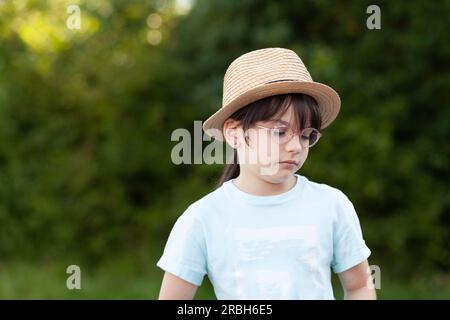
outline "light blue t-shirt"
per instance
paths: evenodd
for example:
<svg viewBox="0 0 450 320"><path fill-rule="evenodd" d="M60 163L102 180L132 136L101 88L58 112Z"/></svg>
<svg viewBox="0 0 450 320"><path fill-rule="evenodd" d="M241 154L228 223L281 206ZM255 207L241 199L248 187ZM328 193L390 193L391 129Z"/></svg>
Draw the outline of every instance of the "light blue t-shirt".
<svg viewBox="0 0 450 320"><path fill-rule="evenodd" d="M162 256L156 266L198 286L202 283L204 276L208 275L218 299L334 299L331 281L331 267L336 274L344 271L366 260L371 252L364 242L358 218L351 201L339 190L330 186L309 181L306 177L296 174L297 181L294 187L283 193L271 196L258 196L249 194L237 188L232 180L227 181L219 188L190 205L176 222L170 234Z"/></svg>

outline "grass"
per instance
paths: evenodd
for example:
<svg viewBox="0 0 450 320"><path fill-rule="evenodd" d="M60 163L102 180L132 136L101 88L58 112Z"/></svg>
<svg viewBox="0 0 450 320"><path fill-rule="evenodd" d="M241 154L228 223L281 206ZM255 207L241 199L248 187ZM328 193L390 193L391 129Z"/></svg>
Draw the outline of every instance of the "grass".
<svg viewBox="0 0 450 320"><path fill-rule="evenodd" d="M33 264L17 261L0 264L0 299L157 299L163 273L155 265L155 260L149 259L135 263L132 257L123 257L102 264L101 267L91 268L81 265L81 290L69 290L66 286L67 276L66 271L67 265L52 263ZM435 276L428 278L416 278L408 281L385 277L381 281L381 290L377 290L378 299L450 299L450 276ZM197 292L196 299L216 299L211 284L206 277L203 284ZM333 281L336 299L342 299L342 293L338 280L334 276Z"/></svg>

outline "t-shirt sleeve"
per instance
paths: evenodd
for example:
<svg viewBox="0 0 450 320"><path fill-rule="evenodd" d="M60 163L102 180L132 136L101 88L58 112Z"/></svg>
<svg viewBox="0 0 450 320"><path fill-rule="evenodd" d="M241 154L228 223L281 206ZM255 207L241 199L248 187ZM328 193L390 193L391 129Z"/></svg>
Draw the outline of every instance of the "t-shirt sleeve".
<svg viewBox="0 0 450 320"><path fill-rule="evenodd" d="M177 219L171 231L162 256L157 263L158 267L180 278L196 285L200 286L206 273L206 249L203 228L192 205Z"/></svg>
<svg viewBox="0 0 450 320"><path fill-rule="evenodd" d="M352 203L345 194L339 191L335 219L333 225L333 257L331 266L335 273L339 273L351 268L364 261L370 256L371 252L363 239L362 232L357 214Z"/></svg>

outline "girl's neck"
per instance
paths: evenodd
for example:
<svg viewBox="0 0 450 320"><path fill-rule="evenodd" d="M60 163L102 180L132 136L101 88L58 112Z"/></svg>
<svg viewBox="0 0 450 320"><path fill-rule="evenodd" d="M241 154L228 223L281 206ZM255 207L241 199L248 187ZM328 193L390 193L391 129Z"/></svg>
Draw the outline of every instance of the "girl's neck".
<svg viewBox="0 0 450 320"><path fill-rule="evenodd" d="M294 187L297 181L296 175L293 175L283 182L279 183L273 183L266 181L260 177L250 174L246 174L241 172L239 176L232 181L237 188L247 193L258 196L266 196L277 195L288 191Z"/></svg>

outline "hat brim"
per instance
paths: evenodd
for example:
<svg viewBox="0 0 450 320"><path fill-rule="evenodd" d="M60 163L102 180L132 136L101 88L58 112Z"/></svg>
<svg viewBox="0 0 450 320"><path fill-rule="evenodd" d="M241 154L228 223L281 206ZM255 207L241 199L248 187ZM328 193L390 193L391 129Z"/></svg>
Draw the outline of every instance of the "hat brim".
<svg viewBox="0 0 450 320"><path fill-rule="evenodd" d="M224 122L235 112L241 108L251 103L264 98L275 95L293 93L301 93L309 95L317 101L322 117L322 129L330 125L336 118L340 109L340 98L336 91L327 85L317 82L287 81L283 81L266 84L247 91L228 103L207 119L203 124L203 130L210 136L218 140L223 141L223 135L222 130Z"/></svg>

